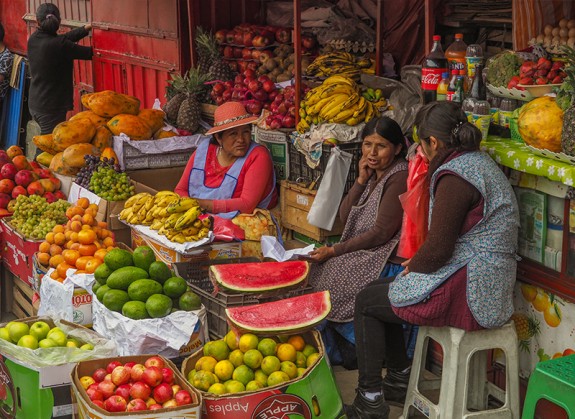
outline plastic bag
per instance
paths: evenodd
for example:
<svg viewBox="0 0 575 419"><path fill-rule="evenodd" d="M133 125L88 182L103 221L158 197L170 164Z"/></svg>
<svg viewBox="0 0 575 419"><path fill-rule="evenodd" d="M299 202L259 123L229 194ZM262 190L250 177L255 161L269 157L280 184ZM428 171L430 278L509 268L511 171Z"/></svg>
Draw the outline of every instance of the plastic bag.
<svg viewBox="0 0 575 419"><path fill-rule="evenodd" d="M43 316L49 316L70 321L74 321L73 314L74 308L72 304L72 300L74 291L74 283L67 278L62 282L51 279L49 275L55 270L51 268L42 279L40 289L40 305L38 311L38 315Z"/></svg>
<svg viewBox="0 0 575 419"><path fill-rule="evenodd" d="M423 154L419 145L417 145L415 155L409 160L407 186L407 192L399 196L400 201L404 210L404 214L402 224L402 230L397 252L397 256L408 259L411 258L417 251L424 241L427 234L428 227L429 195L429 184L427 175L429 163Z"/></svg>
<svg viewBox="0 0 575 419"><path fill-rule="evenodd" d="M343 194L352 158L352 154L342 151L338 147L334 147L331 151L325 172L317 193L307 217L308 222L313 225L327 230L331 230L335 220Z"/></svg>

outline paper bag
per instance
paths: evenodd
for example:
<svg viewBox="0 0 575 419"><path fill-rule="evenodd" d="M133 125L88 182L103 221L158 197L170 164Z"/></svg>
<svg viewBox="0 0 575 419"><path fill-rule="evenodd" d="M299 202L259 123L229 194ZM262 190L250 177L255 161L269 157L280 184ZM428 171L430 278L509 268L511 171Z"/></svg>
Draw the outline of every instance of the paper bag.
<svg viewBox="0 0 575 419"><path fill-rule="evenodd" d="M352 159L352 154L341 151L338 147L334 147L331 151L329 160L317 193L307 217L308 222L313 225L327 230L331 230L338 212L340 203L342 198L348 174Z"/></svg>

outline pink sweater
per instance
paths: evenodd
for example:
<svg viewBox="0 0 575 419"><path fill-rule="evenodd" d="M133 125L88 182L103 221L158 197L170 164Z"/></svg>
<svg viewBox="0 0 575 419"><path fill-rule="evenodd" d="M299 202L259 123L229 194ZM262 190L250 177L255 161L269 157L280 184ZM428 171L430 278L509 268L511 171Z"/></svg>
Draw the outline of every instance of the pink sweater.
<svg viewBox="0 0 575 419"><path fill-rule="evenodd" d="M237 186L231 199L213 201L213 214L237 211L248 214L253 212L259 202L263 200L273 188L274 192L268 208L276 207L278 199L277 190L273 182L273 164L266 149L262 146L257 146L246 159L239 176ZM220 186L226 173L231 166L224 167L219 164L216 156L217 146L210 143L207 154L205 172L205 186L216 188ZM189 196L188 189L190 173L194 164L195 152L189 160L182 176L174 191L181 196Z"/></svg>

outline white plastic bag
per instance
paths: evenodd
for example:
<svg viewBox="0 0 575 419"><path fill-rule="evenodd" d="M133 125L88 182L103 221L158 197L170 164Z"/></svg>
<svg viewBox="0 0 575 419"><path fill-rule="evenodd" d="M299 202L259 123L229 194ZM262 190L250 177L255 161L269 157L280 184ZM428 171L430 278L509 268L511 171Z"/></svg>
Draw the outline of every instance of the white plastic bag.
<svg viewBox="0 0 575 419"><path fill-rule="evenodd" d="M352 159L352 154L342 151L337 146L331 150L330 157L316 196L308 214L307 219L310 224L328 230L332 229L338 211Z"/></svg>
<svg viewBox="0 0 575 419"><path fill-rule="evenodd" d="M52 279L48 276L55 270L51 268L42 279L40 289L40 305L38 311L38 316L49 316L58 319L62 319L73 322L74 321L73 314L72 298L74 293L74 283L67 278L63 283Z"/></svg>

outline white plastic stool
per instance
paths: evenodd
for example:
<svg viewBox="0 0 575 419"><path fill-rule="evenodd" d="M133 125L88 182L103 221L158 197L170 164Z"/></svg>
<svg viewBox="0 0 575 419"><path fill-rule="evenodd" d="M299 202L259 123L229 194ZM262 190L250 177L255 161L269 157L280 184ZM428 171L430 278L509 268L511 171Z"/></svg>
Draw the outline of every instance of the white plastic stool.
<svg viewBox="0 0 575 419"><path fill-rule="evenodd" d="M403 414L399 419L408 419L411 405L430 419L503 418L520 418L518 343L515 325L510 321L502 327L471 332L451 327L438 327L420 326L418 334L410 379ZM501 348L506 354L506 392L487 380L487 350ZM441 380L424 380L423 375L429 338L438 342L443 350L443 364ZM439 401L437 405L421 394L421 390L436 390L440 389ZM489 394L504 403L502 407L486 411ZM474 356L476 351L483 351ZM475 411L468 411L469 407Z"/></svg>

